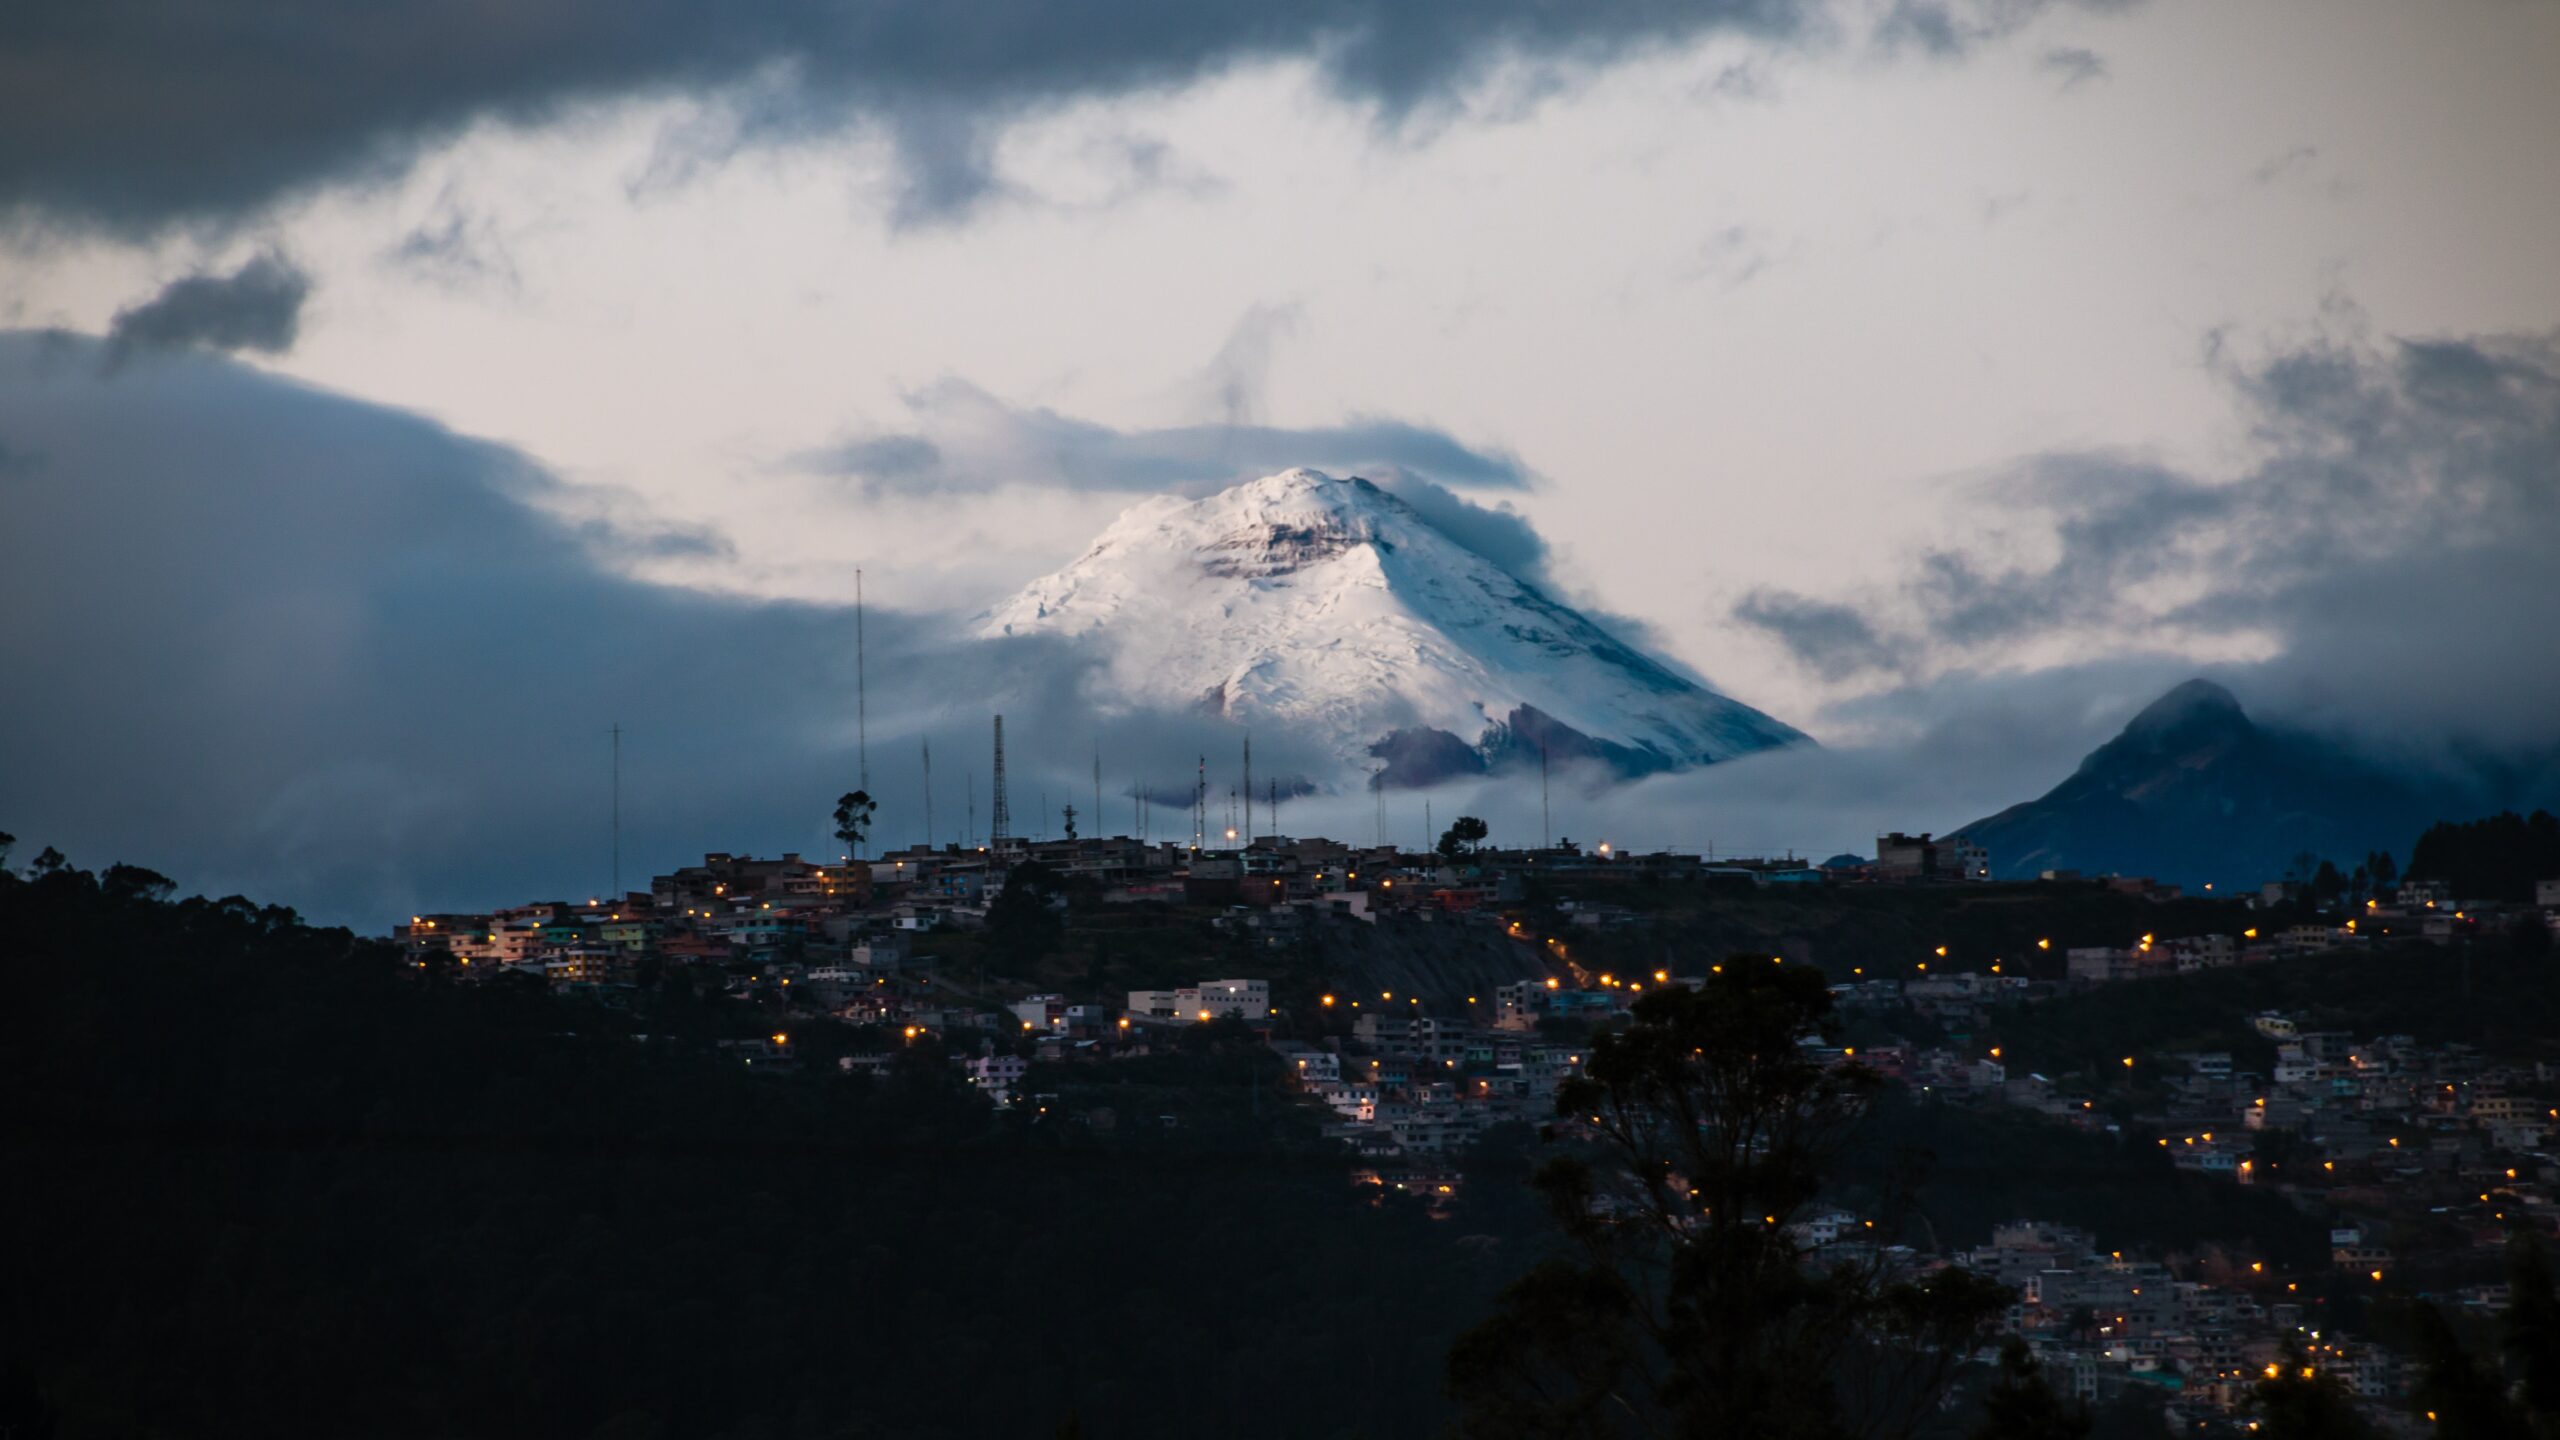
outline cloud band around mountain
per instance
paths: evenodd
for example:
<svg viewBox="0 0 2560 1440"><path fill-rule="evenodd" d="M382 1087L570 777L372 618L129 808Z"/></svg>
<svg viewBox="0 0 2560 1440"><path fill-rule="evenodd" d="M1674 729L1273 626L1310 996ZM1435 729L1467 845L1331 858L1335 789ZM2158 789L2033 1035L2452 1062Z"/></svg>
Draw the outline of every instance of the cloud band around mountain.
<svg viewBox="0 0 2560 1440"><path fill-rule="evenodd" d="M2560 746L2560 628L2530 619L2551 606L2551 555L2560 552L2560 333L2409 341L2319 340L2246 363L2215 356L2259 452L2239 474L2215 478L2113 451L2060 452L2033 457L1986 481L1971 499L1994 543L1923 552L1899 583L1863 595L1821 597L1762 589L1733 611L1823 679L1881 678L1899 683L1958 670L2002 669L2039 640L2079 638L2139 649L2175 638L2261 641L2273 656L2255 667L2258 696L2298 716L2328 715L2382 731L2547 750ZM2039 563L2000 559L2022 535Z"/></svg>

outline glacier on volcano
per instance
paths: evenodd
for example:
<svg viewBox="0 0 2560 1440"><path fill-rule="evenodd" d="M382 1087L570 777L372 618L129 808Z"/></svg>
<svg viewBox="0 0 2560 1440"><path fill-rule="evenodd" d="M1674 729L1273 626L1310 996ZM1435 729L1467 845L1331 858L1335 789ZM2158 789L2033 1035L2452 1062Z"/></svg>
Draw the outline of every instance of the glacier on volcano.
<svg viewBox="0 0 2560 1440"><path fill-rule="evenodd" d="M1127 510L1072 564L1031 584L978 619L980 636L1050 635L1091 647L1115 705L1200 708L1242 725L1296 735L1340 759L1345 779L1406 787L1548 760L1596 763L1627 777L1712 763L1808 740L1797 730L1680 675L1445 533L1399 497L1367 480L1296 468L1197 499L1158 497ZM1330 789L1340 777L1310 777Z"/></svg>

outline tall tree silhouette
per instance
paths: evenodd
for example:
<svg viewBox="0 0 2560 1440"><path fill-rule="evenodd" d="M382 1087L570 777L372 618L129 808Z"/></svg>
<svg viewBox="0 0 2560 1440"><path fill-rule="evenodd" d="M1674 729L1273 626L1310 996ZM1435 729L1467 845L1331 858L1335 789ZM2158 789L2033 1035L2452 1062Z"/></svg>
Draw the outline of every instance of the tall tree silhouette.
<svg viewBox="0 0 2560 1440"><path fill-rule="evenodd" d="M1559 1087L1558 1112L1581 1144L1543 1167L1536 1180L1573 1253L1542 1264L1504 1293L1496 1314L1454 1347L1448 1381L1464 1434L1477 1437L1703 1435L1809 1440L1908 1435L1925 1419L2010 1298L2007 1288L1957 1270L1908 1279L1888 1270L1880 1233L1862 1229L1855 1244L1808 1250L1792 1227L1816 1201L1824 1174L1880 1080L1862 1065L1824 1061L1804 1044L1827 1030L1832 1002L1819 972L1763 957L1729 959L1701 989L1659 989L1636 1003L1632 1027L1596 1042L1583 1076Z"/></svg>
<svg viewBox="0 0 2560 1440"><path fill-rule="evenodd" d="M859 858L877 805L866 791L858 789L840 797L834 812L835 836L846 845L848 857Z"/></svg>

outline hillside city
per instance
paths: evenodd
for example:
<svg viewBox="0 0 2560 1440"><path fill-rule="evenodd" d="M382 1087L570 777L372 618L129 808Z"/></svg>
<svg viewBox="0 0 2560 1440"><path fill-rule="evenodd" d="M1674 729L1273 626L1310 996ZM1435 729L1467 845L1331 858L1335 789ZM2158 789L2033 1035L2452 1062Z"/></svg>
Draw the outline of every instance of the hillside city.
<svg viewBox="0 0 2560 1440"><path fill-rule="evenodd" d="M2245 1433L2258 1384L2302 1366L2336 1378L2386 1433L2430 1433L2410 1407L2416 1358L2352 1322L2364 1294L2420 1286L2463 1316L2488 1317L2510 1302L2499 1259L2515 1233L2560 1234L2560 1061L2320 1023L2317 1004L2217 1016L2252 1037L2244 1048L2156 1048L2043 1070L2004 1053L1999 1037L2073 1006L2141 995L2160 981L2402 956L2405 964L2560 932L2560 878L2540 880L2530 901L2462 895L2442 879L2397 877L2387 860L2221 896L2117 875L1993 883L1989 857L1961 837L1885 834L1872 854L1823 861L1621 852L1606 844L1497 849L1463 819L1434 853L1271 834L1217 849L1115 836L894 849L862 859L711 854L622 895L416 916L396 934L411 964L461 983L535 984L612 1009L637 981L678 973L757 1018L757 1034L720 1041L740 1069L785 1076L815 1065L880 1074L921 1045L943 1055L991 1105L1034 1123L1122 1133L1184 1125L1185 1116L1077 1102L1071 1078L1216 1038L1266 1048L1316 1132L1346 1155L1356 1184L1441 1216L1464 1202L1472 1147L1508 1125L1576 1138L1555 1102L1588 1050L1650 990L1699 986L1729 963L1823 964L1781 952L1697 958L1645 947L1665 896L1791 897L1814 905L1911 896L1961 906L2100 896L2140 925L2106 943L2039 936L1995 955L1939 943L1824 969L1843 1039L1806 1045L1821 1066L1863 1066L1926 1107L2019 1117L2056 1130L2151 1146L2195 1182L2276 1197L2326 1230L2326 1250L2275 1256L2211 1244L2149 1249L2033 1214L2007 1215L1981 1243L1942 1246L1925 1230L1879 1239L1878 1215L1826 1204L1787 1222L1807 1255L1918 1275L1956 1266L2014 1288L2004 1327L2029 1343L2060 1391L2099 1407L2140 1395L2179 1433ZM1082 974L1042 968L1069 925L1103 934L1177 926L1197 922L1150 963L1163 984L1108 989L1101 948ZM1346 950L1440 959L1369 967L1412 979L1355 990L1308 958Z"/></svg>

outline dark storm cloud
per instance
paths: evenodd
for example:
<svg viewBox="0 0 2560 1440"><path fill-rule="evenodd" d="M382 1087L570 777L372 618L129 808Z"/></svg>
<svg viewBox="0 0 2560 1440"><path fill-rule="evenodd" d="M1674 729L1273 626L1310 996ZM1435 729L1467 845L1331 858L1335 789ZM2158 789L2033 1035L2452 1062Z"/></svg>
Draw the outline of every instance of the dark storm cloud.
<svg viewBox="0 0 2560 1440"><path fill-rule="evenodd" d="M896 207L908 220L953 214L989 193L991 136L1022 113L1076 98L1178 86L1242 63L1312 59L1337 91L1391 119L1437 104L1505 59L1581 68L1720 32L1784 41L1833 38L1847 22L1831 0L1277 0L1253 4L1110 0L1072 6L1021 0L923 6L892 0L523 0L495 7L476 0L266 0L255 7L153 4L153 0L37 0L0 9L0 199L75 222L144 231L177 219L237 216L314 182L399 172L418 149L481 117L538 122L572 103L647 93L724 91L739 107L703 148L875 123L893 136L906 173ZM1948 53L2013 27L2052 0L1905 0L1887 26L1886 42Z"/></svg>
<svg viewBox="0 0 2560 1440"><path fill-rule="evenodd" d="M2050 638L2150 634L2265 638L2277 654L2235 673L2260 698L2291 714L2398 737L2548 753L2560 737L2560 626L2541 619L2560 611L2560 334L2379 344L2328 341L2278 353L2251 366L2215 361L2250 423L2260 454L2241 475L2210 479L2119 454L2081 453L2037 457L1985 486L1978 498L1986 525L2036 533L2046 559L2026 564L1967 549L1924 554L1901 587L1862 609L1897 621L1872 633L1802 623L1831 602L1757 594L1736 612L1825 676L2000 666L2023 645Z"/></svg>
<svg viewBox="0 0 2560 1440"><path fill-rule="evenodd" d="M301 310L313 287L309 275L290 260L273 251L256 255L231 274L194 273L171 282L149 299L118 310L107 333L107 356L110 364L139 351L187 348L282 353L297 339Z"/></svg>
<svg viewBox="0 0 2560 1440"><path fill-rule="evenodd" d="M1482 488L1525 488L1532 478L1515 456L1465 445L1442 431L1401 421L1377 419L1306 428L1220 423L1125 431L1040 408L1013 407L972 384L950 379L908 397L916 429L867 433L793 457L791 469L853 481L865 496L983 493L1011 485L1128 493L1194 490L1301 466L1347 471L1384 467L1408 470L1451 484ZM1257 386L1238 379L1220 403L1241 413Z"/></svg>

